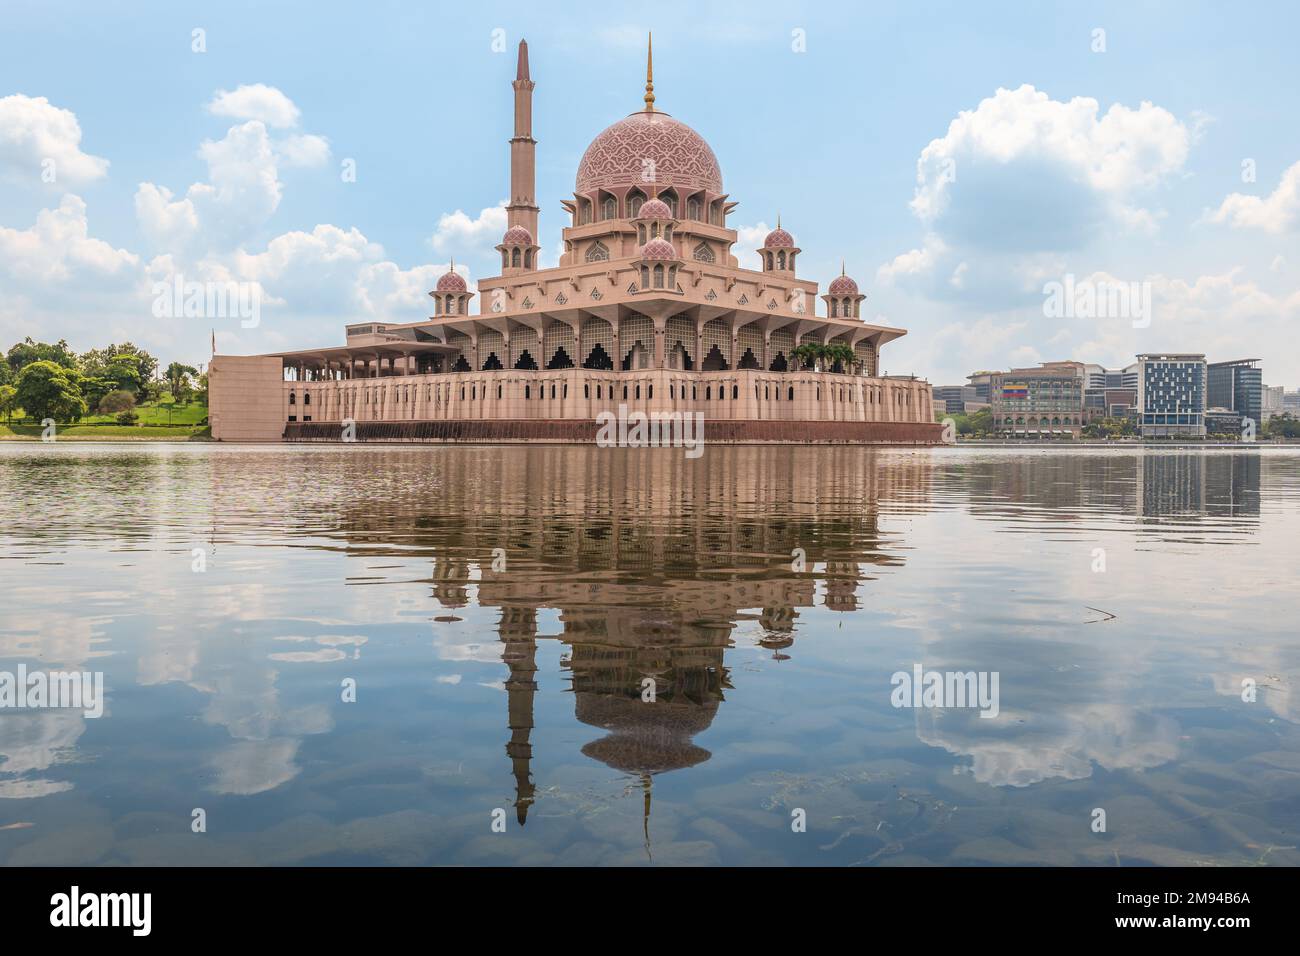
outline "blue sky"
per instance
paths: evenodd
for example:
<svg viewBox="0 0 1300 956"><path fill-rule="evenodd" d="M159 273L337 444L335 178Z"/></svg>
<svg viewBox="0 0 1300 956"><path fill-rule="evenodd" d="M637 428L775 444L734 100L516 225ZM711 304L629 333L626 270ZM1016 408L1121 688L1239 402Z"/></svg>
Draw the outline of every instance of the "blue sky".
<svg viewBox="0 0 1300 956"><path fill-rule="evenodd" d="M341 343L343 324L372 317L411 322L429 314L427 291L453 255L473 279L492 271L506 190L514 43L527 37L532 55L543 252L553 261L578 160L597 132L641 105L645 32L654 30L657 106L699 130L717 153L742 233L741 262L778 213L804 250L801 273L827 283L843 258L869 299L863 316L910 330L883 354L885 368L948 384L972 370L1066 358L1120 365L1142 350L1205 351L1214 359L1262 356L1268 384L1300 385L1294 326L1300 319L1300 73L1293 47L1300 17L1291 3L922 4L670 3L559 7L538 4L70 3L7 0L0 44L0 341L65 337L79 350L129 338L169 360L206 361L213 325L221 352L250 352ZM232 278L261 284L262 323L154 316L152 282L176 272L195 280ZM1043 285L1069 275L1081 281L1147 283L1153 302L1149 325L1122 317L1046 318ZM193 52L193 29L203 28L206 52ZM345 161L355 160L355 182L340 175Z"/></svg>

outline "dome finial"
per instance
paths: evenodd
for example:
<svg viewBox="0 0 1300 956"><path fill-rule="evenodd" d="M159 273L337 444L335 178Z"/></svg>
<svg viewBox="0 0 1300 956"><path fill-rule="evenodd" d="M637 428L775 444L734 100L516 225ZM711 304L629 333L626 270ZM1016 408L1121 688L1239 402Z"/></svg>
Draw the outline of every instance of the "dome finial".
<svg viewBox="0 0 1300 956"><path fill-rule="evenodd" d="M655 98L653 90L652 41L652 33L648 33L646 88L644 99L647 112L653 112Z"/></svg>
<svg viewBox="0 0 1300 956"><path fill-rule="evenodd" d="M841 274L842 276L846 275L845 260L846 259L842 258L842 263Z"/></svg>
<svg viewBox="0 0 1300 956"><path fill-rule="evenodd" d="M781 216L779 212L778 211L777 224L777 228L781 230Z"/></svg>

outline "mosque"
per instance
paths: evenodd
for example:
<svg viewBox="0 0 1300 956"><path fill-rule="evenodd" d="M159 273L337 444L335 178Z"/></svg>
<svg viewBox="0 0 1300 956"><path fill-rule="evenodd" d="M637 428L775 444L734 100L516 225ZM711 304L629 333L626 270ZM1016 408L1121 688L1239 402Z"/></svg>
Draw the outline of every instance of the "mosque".
<svg viewBox="0 0 1300 956"><path fill-rule="evenodd" d="M798 274L802 250L780 221L756 251L737 250L738 233L728 223L737 205L725 191L719 159L698 132L657 108L649 50L643 108L608 127L590 143L578 167L573 195L559 203L569 217L558 267L540 268L531 79L527 43L518 44L507 228L498 245L500 275L482 278L474 291L453 265L432 290L433 316L411 323L367 322L346 326L346 345L251 356L215 355L209 368L210 418L214 439L233 441L595 441L600 414L703 415L708 442L769 442L937 443L929 383L912 376L880 375L880 350L905 330L865 323L861 315L865 295L842 268L822 293L823 315L817 315L818 284ZM758 268L742 268L738 254L756 263Z"/></svg>

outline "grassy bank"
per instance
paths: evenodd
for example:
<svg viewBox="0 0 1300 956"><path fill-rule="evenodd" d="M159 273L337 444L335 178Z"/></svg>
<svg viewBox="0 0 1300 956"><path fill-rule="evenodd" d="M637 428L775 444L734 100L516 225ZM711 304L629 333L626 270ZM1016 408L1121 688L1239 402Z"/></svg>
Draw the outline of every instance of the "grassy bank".
<svg viewBox="0 0 1300 956"><path fill-rule="evenodd" d="M57 439L100 441L198 441L211 440L210 426L186 425L179 426L153 425L79 424L57 425L56 434ZM9 425L0 424L0 440L21 441L25 440L40 441L43 429L39 424L15 424Z"/></svg>

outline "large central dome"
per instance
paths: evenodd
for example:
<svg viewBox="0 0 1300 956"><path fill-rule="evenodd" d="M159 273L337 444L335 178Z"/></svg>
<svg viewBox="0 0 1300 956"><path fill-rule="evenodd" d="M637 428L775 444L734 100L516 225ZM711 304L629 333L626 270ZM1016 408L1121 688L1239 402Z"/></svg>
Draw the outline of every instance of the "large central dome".
<svg viewBox="0 0 1300 956"><path fill-rule="evenodd" d="M716 194L722 194L722 178L716 156L705 140L690 127L657 110L651 109L634 113L607 128L594 139L585 152L579 166L576 179L576 193L587 194L601 188L623 187L653 181L658 188L672 186L681 191L707 190Z"/></svg>

